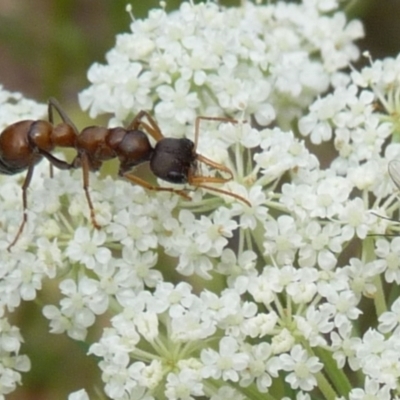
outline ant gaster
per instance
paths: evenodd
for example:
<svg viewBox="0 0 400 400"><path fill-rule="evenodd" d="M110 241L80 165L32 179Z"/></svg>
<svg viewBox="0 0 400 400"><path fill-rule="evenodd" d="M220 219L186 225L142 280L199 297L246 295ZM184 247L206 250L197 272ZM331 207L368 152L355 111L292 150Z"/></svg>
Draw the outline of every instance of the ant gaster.
<svg viewBox="0 0 400 400"><path fill-rule="evenodd" d="M95 227L99 229L89 191L89 172L98 170L104 161L115 158L119 160L119 175L150 190L165 191L176 193L186 199L191 200L185 190L155 186L133 174L132 169L142 163L149 162L151 170L156 177L174 184L187 184L234 197L250 206L249 202L241 196L216 187L208 186L209 183L224 183L232 180L233 175L230 169L201 155L196 152L201 120L210 120L227 122L237 122L226 118L212 117L197 117L195 125L195 137L194 142L185 138L165 138L154 119L145 111L140 111L134 118L127 128L108 128L96 126L88 127L79 132L55 99L49 99L49 123L42 121L30 121L29 127L20 128L18 123L11 126L0 134L0 172L16 173L28 168L27 176L22 187L24 217L16 236L9 248L14 245L21 233L26 222L26 192L30 182L34 166L43 156L47 158L51 164L61 169L82 168L83 174L83 187L89 207L92 222ZM11 146L6 147L8 135L4 135L10 128L25 139L26 145L15 141L14 147L23 146L29 160L19 164L15 160L17 154L10 151ZM77 155L71 164L56 158L49 153L55 146L76 148ZM196 175L198 161L227 174L228 178ZM53 108L57 111L63 122L54 128L53 122ZM156 142L155 147L150 144L148 133ZM30 136L41 138L40 144L32 140ZM6 144L2 146L3 134ZM31 128L40 123L39 128ZM44 133L39 129L43 125ZM142 121L145 116L148 122Z"/></svg>
<svg viewBox="0 0 400 400"><path fill-rule="evenodd" d="M61 169L67 169L72 168L70 164L53 156L50 152L56 147L74 147L75 143L75 131L72 123L66 115L63 122L55 126L53 123L53 118L52 109L55 105L50 100L48 108L49 121L39 120L24 120L13 124L5 128L0 134L0 173L11 175L27 170L26 176L22 186L23 218L15 237L8 247L8 251L15 244L22 232L27 220L27 189L31 181L35 165L44 157L48 159L51 164Z"/></svg>

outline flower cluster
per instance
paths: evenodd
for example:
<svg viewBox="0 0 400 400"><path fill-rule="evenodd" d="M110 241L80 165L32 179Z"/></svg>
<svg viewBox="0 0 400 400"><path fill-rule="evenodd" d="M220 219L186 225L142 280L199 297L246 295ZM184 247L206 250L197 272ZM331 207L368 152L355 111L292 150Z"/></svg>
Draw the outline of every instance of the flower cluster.
<svg viewBox="0 0 400 400"><path fill-rule="evenodd" d="M347 23L335 0L305 0L300 4L245 5L225 10L212 3L183 3L179 10L169 15L162 9L152 11L146 20L131 23L131 33L118 36L116 47L107 54L108 65L95 64L88 73L92 85L80 94L81 105L95 115L108 111L115 116L110 124L121 124L141 109L152 109L164 135L192 136L197 115L230 116L230 120L201 120L196 152L232 170L233 179L221 186L210 184L189 193L191 201L169 191L150 191L121 180L90 175L90 193L100 230L94 229L82 184L82 170L60 172L50 179L46 162L36 166L28 197L28 221L20 238L8 253L5 249L15 236L22 216L14 204L21 204L20 186L16 178L4 178L0 198L0 247L2 251L0 301L2 310L14 311L22 301L36 299L46 279L59 279L60 302L43 308L52 333L65 334L75 340L85 340L100 316L110 315L108 327L102 329L100 338L90 344L89 354L98 358L106 395L113 400L195 399L236 400L285 397L294 392L297 400L323 397L328 399L399 398L398 380L400 373L399 326L400 238L368 236L400 231L397 223L381 217L395 216L400 208L387 169L388 162L400 156L398 120L400 80L400 58L372 62L360 71L340 71L359 55L353 41L363 33L358 21ZM21 337L13 330L15 338L5 350L17 353ZM69 397L74 400L88 400L88 395L82 390ZM24 358L14 370L24 371L30 366ZM329 153L319 148L324 142L332 143ZM212 175L211 168L198 174Z"/></svg>
<svg viewBox="0 0 400 400"><path fill-rule="evenodd" d="M2 85L0 85L0 129L3 129L9 125L24 119L37 119L45 116L46 112L46 106L42 104L39 104L35 101L24 98L21 93L15 92L10 92L4 89Z"/></svg>
<svg viewBox="0 0 400 400"><path fill-rule="evenodd" d="M306 0L300 5L280 2L274 5L262 6L246 1L242 7L221 10L217 4L209 2L194 6L185 1L178 11L168 16L163 9L151 10L147 19L135 21L131 24L131 33L117 35L116 45L107 55L107 65L93 64L88 73L88 77L92 85L80 94L80 101L83 109L90 109L91 116L109 112L115 115L112 124L120 124L140 109L154 109L155 116L168 134L181 133L183 124L192 123L197 115L221 115L241 112L246 119L253 115L259 124L265 126L275 119L287 127L294 118L298 117L317 95L326 90L332 80L339 80L338 71L356 59L359 53L353 41L362 36L362 26L357 20L347 23L344 13L337 11L336 1L324 1Z"/></svg>

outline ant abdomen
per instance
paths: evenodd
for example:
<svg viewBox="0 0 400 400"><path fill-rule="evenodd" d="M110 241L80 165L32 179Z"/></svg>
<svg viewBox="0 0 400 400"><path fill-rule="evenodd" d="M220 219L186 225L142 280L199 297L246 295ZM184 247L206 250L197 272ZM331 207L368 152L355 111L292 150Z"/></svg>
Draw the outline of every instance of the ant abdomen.
<svg viewBox="0 0 400 400"><path fill-rule="evenodd" d="M18 173L27 169L29 165L38 163L43 157L37 152L32 151L32 146L35 146L33 139L38 131L42 128L49 129L50 124L45 121L24 120L11 125L4 129L0 136L0 154L1 172L9 175Z"/></svg>

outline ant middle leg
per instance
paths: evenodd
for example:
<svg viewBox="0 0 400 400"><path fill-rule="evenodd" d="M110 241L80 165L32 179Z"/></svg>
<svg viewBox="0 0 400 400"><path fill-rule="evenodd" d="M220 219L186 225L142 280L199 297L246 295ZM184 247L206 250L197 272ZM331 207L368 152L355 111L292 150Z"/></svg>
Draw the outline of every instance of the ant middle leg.
<svg viewBox="0 0 400 400"><path fill-rule="evenodd" d="M101 229L100 225L97 223L95 215L94 207L90 196L89 189L89 181L90 163L89 159L86 153L82 153L80 157L80 165L82 169L83 173L83 187L89 208L90 213L90 217L93 225L96 229Z"/></svg>

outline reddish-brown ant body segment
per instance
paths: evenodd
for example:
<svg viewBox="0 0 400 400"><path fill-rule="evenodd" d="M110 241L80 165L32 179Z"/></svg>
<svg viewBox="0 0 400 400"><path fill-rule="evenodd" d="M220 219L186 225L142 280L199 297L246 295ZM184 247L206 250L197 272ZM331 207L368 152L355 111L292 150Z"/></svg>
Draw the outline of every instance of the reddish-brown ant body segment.
<svg viewBox="0 0 400 400"><path fill-rule="evenodd" d="M56 106L50 101L48 107L49 121L39 120L23 120L6 127L0 134L0 173L11 175L27 170L26 176L22 186L23 218L19 228L15 237L8 247L9 250L17 241L27 221L27 189L31 181L35 165L42 160L43 157L47 158L51 164L61 169L70 169L72 166L68 163L55 157L50 153L56 147L74 147L75 143L76 129L68 117L63 118L63 122L57 125L53 125L53 115L52 108Z"/></svg>
<svg viewBox="0 0 400 400"><path fill-rule="evenodd" d="M228 122L238 122L227 118L211 117L197 117L195 127L195 142L185 138L165 138L154 119L145 111L139 112L127 128L108 128L97 126L88 127L79 132L56 100L51 98L48 106L49 121L21 121L6 128L0 135L0 173L13 174L27 170L27 174L22 189L24 217L15 238L8 247L9 249L15 244L22 232L27 220L26 212L27 206L27 191L35 165L45 156L53 166L61 169L82 168L83 174L83 187L88 204L93 225L99 229L89 191L89 172L98 170L105 161L115 158L119 160L119 175L150 190L174 192L186 199L191 200L185 190L155 186L133 174L131 169L145 162L149 162L151 170L156 177L174 184L187 184L223 194L236 198L250 206L249 202L240 196L222 189L206 185L210 183L224 183L232 180L233 175L230 169L201 155L196 152L200 121L205 120ZM55 157L50 153L56 147L76 148L77 154L71 164ZM228 178L196 175L198 161L227 174ZM53 108L61 118L63 122L55 126L53 122ZM156 142L154 148L149 142L149 134ZM142 121L145 116L148 122Z"/></svg>

